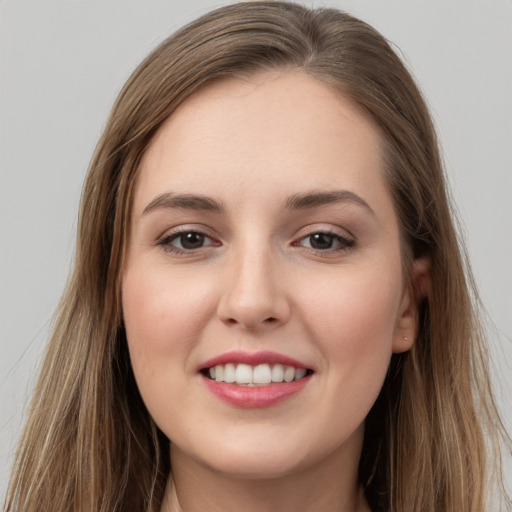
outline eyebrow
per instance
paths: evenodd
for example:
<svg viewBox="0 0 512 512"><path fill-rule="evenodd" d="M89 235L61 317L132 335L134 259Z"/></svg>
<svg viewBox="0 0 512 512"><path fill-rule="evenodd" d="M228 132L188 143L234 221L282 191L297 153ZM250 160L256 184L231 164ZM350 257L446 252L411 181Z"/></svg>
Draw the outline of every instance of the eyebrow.
<svg viewBox="0 0 512 512"><path fill-rule="evenodd" d="M354 203L367 209L371 214L375 216L375 212L365 200L358 195L350 191L344 190L334 190L330 191L323 191L295 194L291 195L285 202L284 207L289 210L296 210L309 209L334 203L343 202Z"/></svg>
<svg viewBox="0 0 512 512"><path fill-rule="evenodd" d="M288 197L284 203L284 210L302 210L314 208L335 203L344 202L354 203L365 208L375 216L375 212L364 199L352 192L345 190L333 190L331 191L318 191L294 194ZM191 194L174 194L169 192L158 195L143 210L142 215L145 215L152 211L162 208L172 208L205 211L222 214L225 210L221 203L207 196Z"/></svg>
<svg viewBox="0 0 512 512"><path fill-rule="evenodd" d="M154 210L162 208L179 208L183 209L207 211L215 213L221 213L225 210L220 203L209 197L200 195L164 193L154 198L145 208L142 213L142 216Z"/></svg>

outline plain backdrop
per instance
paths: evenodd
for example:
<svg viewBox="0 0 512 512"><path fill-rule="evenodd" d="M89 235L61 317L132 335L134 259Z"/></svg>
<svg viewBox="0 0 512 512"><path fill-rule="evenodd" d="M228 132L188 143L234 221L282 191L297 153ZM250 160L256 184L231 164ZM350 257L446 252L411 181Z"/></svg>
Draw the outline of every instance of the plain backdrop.
<svg viewBox="0 0 512 512"><path fill-rule="evenodd" d="M0 0L0 385L0 503L5 493L8 470L51 320L72 261L80 188L94 147L118 91L138 62L157 44L178 27L214 7L229 3L215 0L160 1L152 0L50 1ZM508 424L512 428L512 116L512 2L508 0L414 0L336 0L308 4L337 6L371 23L394 43L424 90L438 129L446 166L481 295L497 331L491 335L492 352L496 362L495 377L500 406Z"/></svg>

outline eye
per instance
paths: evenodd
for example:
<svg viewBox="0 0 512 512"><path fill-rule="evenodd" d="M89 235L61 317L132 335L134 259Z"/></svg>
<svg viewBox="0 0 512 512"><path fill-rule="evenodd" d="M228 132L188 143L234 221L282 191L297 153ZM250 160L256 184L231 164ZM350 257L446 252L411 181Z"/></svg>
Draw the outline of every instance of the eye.
<svg viewBox="0 0 512 512"><path fill-rule="evenodd" d="M333 251L346 249L354 246L355 242L339 235L333 233L323 232L315 232L317 233L312 233L302 238L298 241L298 245L308 248L320 251Z"/></svg>
<svg viewBox="0 0 512 512"><path fill-rule="evenodd" d="M213 245L214 241L210 237L203 233L196 231L182 231L184 232L174 233L164 238L159 244L163 246L167 250L178 252L185 252L197 250L207 246Z"/></svg>

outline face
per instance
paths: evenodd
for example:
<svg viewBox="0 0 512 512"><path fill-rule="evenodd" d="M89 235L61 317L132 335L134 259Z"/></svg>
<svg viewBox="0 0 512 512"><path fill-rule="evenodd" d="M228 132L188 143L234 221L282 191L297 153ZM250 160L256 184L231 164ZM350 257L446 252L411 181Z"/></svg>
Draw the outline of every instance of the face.
<svg viewBox="0 0 512 512"><path fill-rule="evenodd" d="M330 462L358 464L365 417L379 394L392 352L406 350L414 336L414 318L402 274L401 251L397 218L384 180L382 140L377 129L363 111L319 82L299 73L272 73L246 80L230 79L206 87L181 105L160 129L144 157L135 188L130 235L122 282L123 311L132 366L143 400L156 423L173 443L172 457L197 462L204 468L242 477L272 477Z"/></svg>

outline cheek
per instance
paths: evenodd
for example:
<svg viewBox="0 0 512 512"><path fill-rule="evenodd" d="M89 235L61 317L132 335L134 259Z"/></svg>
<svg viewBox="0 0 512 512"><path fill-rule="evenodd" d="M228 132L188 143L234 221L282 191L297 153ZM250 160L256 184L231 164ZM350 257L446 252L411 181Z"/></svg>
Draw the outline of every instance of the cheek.
<svg viewBox="0 0 512 512"><path fill-rule="evenodd" d="M376 397L384 379L392 352L392 345L401 299L401 272L398 268L396 273L382 275L376 269L363 272L350 271L325 281L317 281L316 291L313 295L310 288L304 295L304 304L308 304L303 315L307 323L307 328L322 352L330 375L339 380L338 385L350 388L353 395L363 397L369 394Z"/></svg>
<svg viewBox="0 0 512 512"><path fill-rule="evenodd" d="M167 276L168 270L164 268L147 268L134 266L123 274L122 302L124 321L131 361L135 376L143 396L153 388L162 388L163 383L159 379L171 379L180 370L187 369L192 371L192 364L189 358L190 351L197 341L197 334L202 328L202 320L208 310L208 293L192 278L186 277L187 286L182 286L179 274L174 273L172 281Z"/></svg>
<svg viewBox="0 0 512 512"><path fill-rule="evenodd" d="M204 309L207 296L193 279L188 279L187 286L181 286L179 275L169 279L165 268L157 269L133 268L126 271L123 277L122 296L123 315L127 331L134 344L142 344L149 348L159 351L168 350L173 343L177 342L186 344L191 332L198 327L198 313Z"/></svg>

